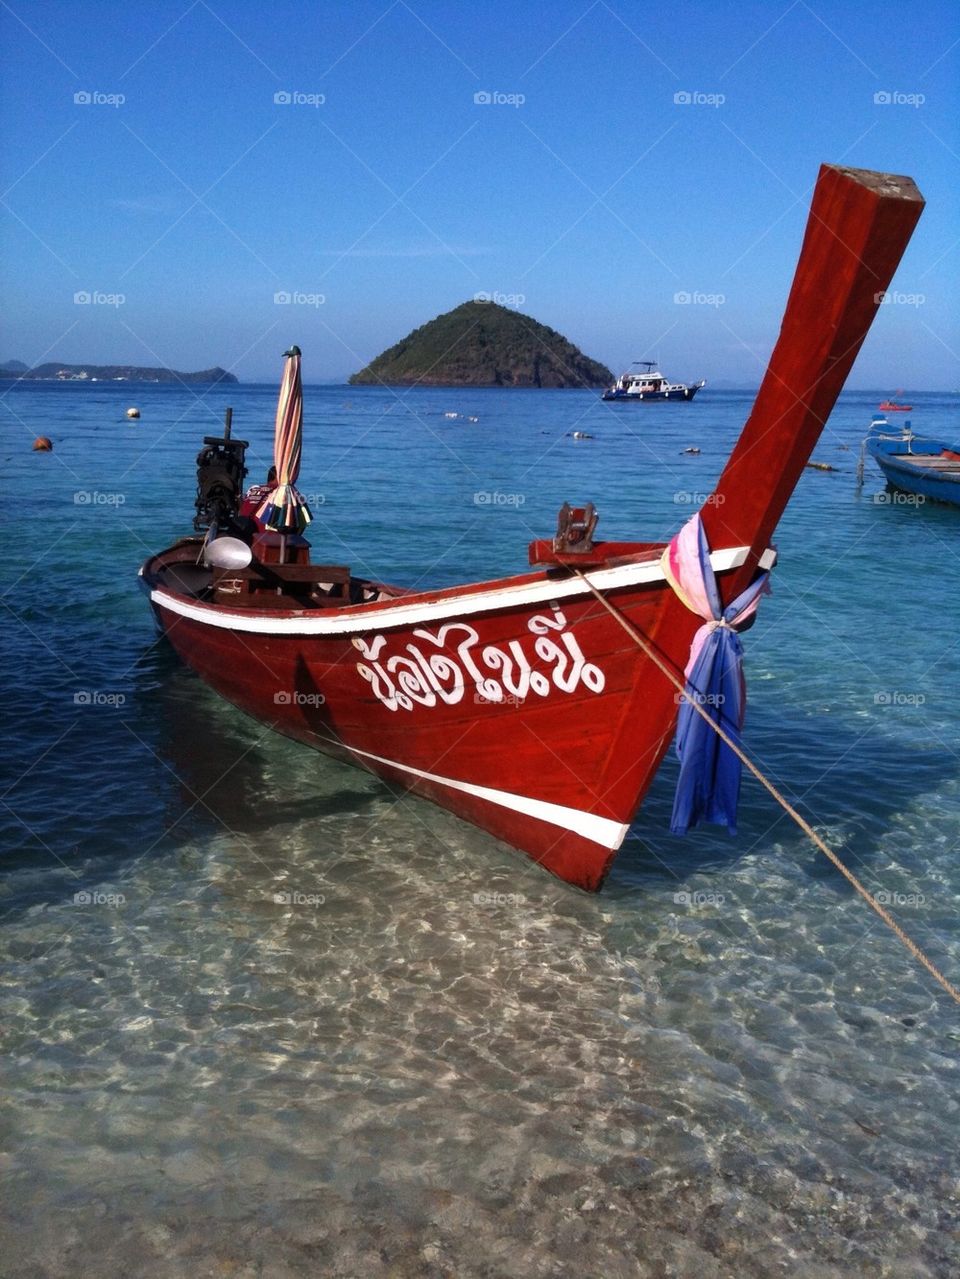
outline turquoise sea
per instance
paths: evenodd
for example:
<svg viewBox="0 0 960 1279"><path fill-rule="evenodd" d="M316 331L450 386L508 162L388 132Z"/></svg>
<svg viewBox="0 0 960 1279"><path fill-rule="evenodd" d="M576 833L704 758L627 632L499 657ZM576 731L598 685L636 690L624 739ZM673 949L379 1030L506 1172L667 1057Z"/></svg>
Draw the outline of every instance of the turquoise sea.
<svg viewBox="0 0 960 1279"><path fill-rule="evenodd" d="M191 528L196 449L233 405L235 434L250 440L252 479L269 466L277 386L182 387L120 384L16 385L2 391L4 553L0 561L5 657L0 954L3 1275L32 1276L805 1276L948 1276L960 1272L960 1012L754 783L745 781L739 833L668 834L675 765L666 762L601 895L583 895L454 817L267 732L207 691L158 640L136 577L141 560ZM872 464L858 492L855 462L879 394L844 394L814 455L836 471L806 471L778 534L774 591L747 637L747 748L955 983L960 981L960 605L960 510L890 501ZM596 501L606 537L667 539L710 490L753 398L708 387L692 405L609 406L585 392L306 387L303 489L314 507L313 553L391 582L435 586L522 570L529 540L551 533L561 501ZM958 397L913 394L915 430L960 440ZM54 439L51 455L30 451L36 435Z"/></svg>

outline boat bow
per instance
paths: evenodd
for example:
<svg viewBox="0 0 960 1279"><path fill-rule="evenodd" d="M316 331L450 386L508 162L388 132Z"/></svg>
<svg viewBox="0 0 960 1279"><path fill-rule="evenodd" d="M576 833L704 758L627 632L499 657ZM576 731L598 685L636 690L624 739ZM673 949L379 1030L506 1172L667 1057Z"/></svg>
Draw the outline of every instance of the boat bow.
<svg viewBox="0 0 960 1279"><path fill-rule="evenodd" d="M778 339L750 415L713 494L701 512L711 548L747 544L751 549L742 567L723 584L727 602L749 582L833 408L924 207L923 197L910 177L823 164L820 168L801 251Z"/></svg>

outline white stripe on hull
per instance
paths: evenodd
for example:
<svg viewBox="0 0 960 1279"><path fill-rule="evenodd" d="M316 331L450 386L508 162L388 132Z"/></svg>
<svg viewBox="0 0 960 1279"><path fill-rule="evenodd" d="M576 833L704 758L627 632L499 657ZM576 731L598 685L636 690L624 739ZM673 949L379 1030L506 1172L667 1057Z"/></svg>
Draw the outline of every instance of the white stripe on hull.
<svg viewBox="0 0 960 1279"><path fill-rule="evenodd" d="M555 581L540 579L510 587L444 597L432 601L406 604L401 601L319 617L315 612L276 616L227 610L220 606L190 601L161 588L151 590L151 602L178 615L221 629L278 636L363 634L401 627L419 626L448 617L458 618L586 595L589 589L579 577ZM666 582L658 559L592 571L585 576L596 589L609 591L631 586ZM745 561L749 548L741 547L712 552L709 560L717 573L739 567ZM760 559L760 568L772 567L776 552L768 549Z"/></svg>
<svg viewBox="0 0 960 1279"><path fill-rule="evenodd" d="M621 824L609 819L568 807L534 799L513 793L476 785L423 771L350 746L344 742L337 742L353 754L357 755L424 780L439 784L499 806L507 808L552 825L562 827L610 850L618 850L629 828L629 824Z"/></svg>

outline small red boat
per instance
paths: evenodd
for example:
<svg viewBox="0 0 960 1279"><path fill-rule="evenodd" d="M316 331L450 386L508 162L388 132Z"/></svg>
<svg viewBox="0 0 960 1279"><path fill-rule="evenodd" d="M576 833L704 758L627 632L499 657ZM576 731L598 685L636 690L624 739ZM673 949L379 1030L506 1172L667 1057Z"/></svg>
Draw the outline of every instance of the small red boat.
<svg viewBox="0 0 960 1279"><path fill-rule="evenodd" d="M886 400L880 403L879 408L881 411L892 412L908 412L913 411L913 406L909 405L903 404L895 400ZM898 390L897 394L903 393Z"/></svg>
<svg viewBox="0 0 960 1279"><path fill-rule="evenodd" d="M681 679L702 620L672 586L662 544L593 541L593 510L563 508L557 536L530 545L531 573L435 591L410 591L354 576L344 565L313 564L302 536L247 529L248 548L234 537L204 558L210 538L188 537L145 562L140 573L160 625L181 658L226 699L276 730L425 797L521 850L554 874L587 890L599 888L675 732L680 698L666 668ZM724 607L773 564L770 538L837 398L924 205L910 178L823 165L780 335L750 417L710 499L699 513ZM227 430L224 439L207 438L199 502L237 504L243 472ZM637 646L622 623L642 635L650 653Z"/></svg>

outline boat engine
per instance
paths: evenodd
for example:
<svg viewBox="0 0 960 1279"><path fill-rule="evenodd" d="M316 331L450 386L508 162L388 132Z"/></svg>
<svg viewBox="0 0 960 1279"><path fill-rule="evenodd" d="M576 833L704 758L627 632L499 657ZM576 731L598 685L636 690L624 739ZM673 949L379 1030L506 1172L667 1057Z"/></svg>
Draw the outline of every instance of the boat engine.
<svg viewBox="0 0 960 1279"><path fill-rule="evenodd" d="M214 525L224 529L238 513L243 495L243 482L246 475L245 454L249 442L231 438L232 409L227 410L223 437L205 437L203 447L197 457L197 479L196 514L193 523L197 531L203 531Z"/></svg>

